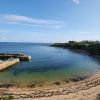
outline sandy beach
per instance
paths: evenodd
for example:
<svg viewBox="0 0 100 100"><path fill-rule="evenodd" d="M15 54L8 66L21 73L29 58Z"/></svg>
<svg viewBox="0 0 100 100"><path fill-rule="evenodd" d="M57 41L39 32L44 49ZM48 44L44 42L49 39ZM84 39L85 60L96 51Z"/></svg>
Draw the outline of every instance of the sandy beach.
<svg viewBox="0 0 100 100"><path fill-rule="evenodd" d="M16 87L2 88L3 90L4 88L5 93L3 94L7 95L9 94L13 96L14 96L15 100L95 100L95 99L98 93L99 95L100 91L100 74L98 73L94 75L93 75L90 77L84 80L77 82L75 82L69 83L64 86L60 86L53 88L55 87L49 88L20 88Z"/></svg>
<svg viewBox="0 0 100 100"><path fill-rule="evenodd" d="M33 99L35 98L26 98L14 99L17 100L95 100L97 96L98 93L99 95L100 91L100 86L95 86L97 87L93 87L87 90L81 90L75 93L71 93L66 95L61 95L49 97L37 98Z"/></svg>
<svg viewBox="0 0 100 100"><path fill-rule="evenodd" d="M79 91L76 93L71 93L67 95L62 95L49 97L41 98L34 99L30 98L26 99L18 99L21 100L95 100L98 93L100 93L100 86L96 86L96 87L91 88L87 90L83 90ZM16 98L15 100L17 100Z"/></svg>

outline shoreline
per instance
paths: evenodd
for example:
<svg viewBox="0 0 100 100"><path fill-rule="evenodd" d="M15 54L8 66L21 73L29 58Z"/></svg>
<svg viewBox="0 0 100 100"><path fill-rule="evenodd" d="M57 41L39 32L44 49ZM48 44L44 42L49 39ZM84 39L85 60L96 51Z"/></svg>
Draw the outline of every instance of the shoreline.
<svg viewBox="0 0 100 100"><path fill-rule="evenodd" d="M18 98L19 100L22 99L26 99L24 98L29 99L30 97L30 100L34 98L34 99L38 100L35 98L43 98L45 99L44 100L46 99L44 98L48 98L48 99L45 100L47 100L50 98L52 98L56 96L58 97L62 96L66 96L71 94L75 94L74 95L78 93L80 92L78 91L86 91L90 90L94 88L98 88L96 87L100 88L100 74L99 72L93 75L88 78L78 82L74 82L68 83L68 84L64 86L60 86L51 88L22 88L24 87L20 88L16 87L2 88L0 89L2 89L6 92L5 93L4 92L5 96L9 94L13 96L15 96L13 97L17 100ZM62 100L61 98L60 100ZM68 100L67 98L66 100ZM84 98L83 100L85 100ZM97 90L98 92L98 89ZM100 94L100 91L99 92Z"/></svg>

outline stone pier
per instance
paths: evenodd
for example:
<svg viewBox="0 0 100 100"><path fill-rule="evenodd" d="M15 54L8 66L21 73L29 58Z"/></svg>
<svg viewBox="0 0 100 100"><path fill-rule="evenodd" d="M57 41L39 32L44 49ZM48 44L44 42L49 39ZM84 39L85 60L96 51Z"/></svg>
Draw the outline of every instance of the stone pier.
<svg viewBox="0 0 100 100"><path fill-rule="evenodd" d="M20 61L17 57L16 59L14 58L9 58L9 59L4 61L0 61L0 71L4 69L8 68L13 65L19 63Z"/></svg>

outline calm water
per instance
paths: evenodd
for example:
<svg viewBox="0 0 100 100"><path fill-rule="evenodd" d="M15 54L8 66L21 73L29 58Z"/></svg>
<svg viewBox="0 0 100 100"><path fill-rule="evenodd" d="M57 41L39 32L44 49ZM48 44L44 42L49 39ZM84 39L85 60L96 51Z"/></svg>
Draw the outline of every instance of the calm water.
<svg viewBox="0 0 100 100"><path fill-rule="evenodd" d="M15 65L10 68L0 72L0 82L7 82L5 83L15 82L19 84L27 84L33 82L38 82L36 83L42 82L40 83L50 84L55 81L60 81L68 78L73 76L82 75L88 75L97 71L100 69L100 61L96 59L89 57L85 55L75 53L70 51L66 49L59 48L53 47L51 47L46 44L41 44L23 43L0 43L0 52L17 53L23 53L28 54L32 56L32 60L28 62L20 62L19 64Z"/></svg>

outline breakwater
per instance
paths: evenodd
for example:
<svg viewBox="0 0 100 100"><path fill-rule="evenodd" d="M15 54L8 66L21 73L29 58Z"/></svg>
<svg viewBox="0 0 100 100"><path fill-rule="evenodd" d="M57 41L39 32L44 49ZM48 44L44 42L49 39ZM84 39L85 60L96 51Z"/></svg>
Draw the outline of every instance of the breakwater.
<svg viewBox="0 0 100 100"><path fill-rule="evenodd" d="M0 53L0 59L5 59L14 58L18 58L20 60L31 60L31 56L19 53L20 54L14 54L8 53L10 54L6 53Z"/></svg>
<svg viewBox="0 0 100 100"><path fill-rule="evenodd" d="M0 71L9 67L15 64L20 62L18 58L16 59L13 58L12 60L10 57L10 59L3 61L0 62Z"/></svg>

